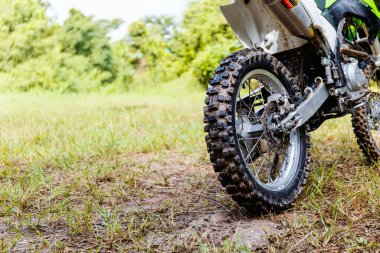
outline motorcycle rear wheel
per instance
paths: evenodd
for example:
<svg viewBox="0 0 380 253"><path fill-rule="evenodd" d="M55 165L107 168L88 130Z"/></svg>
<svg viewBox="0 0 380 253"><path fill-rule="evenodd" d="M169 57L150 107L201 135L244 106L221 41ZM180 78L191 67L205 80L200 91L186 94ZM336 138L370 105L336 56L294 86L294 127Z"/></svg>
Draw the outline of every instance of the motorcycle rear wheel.
<svg viewBox="0 0 380 253"><path fill-rule="evenodd" d="M236 202L250 209L281 210L289 208L299 195L304 187L309 173L311 157L309 135L304 127L300 128L276 143L264 125L271 113L271 106L264 97L275 93L287 93L292 99L299 88L294 83L290 73L283 64L271 55L261 51L243 50L234 53L221 62L210 82L207 93L204 119L207 145L211 161L221 183ZM247 134L247 129L265 129L260 132ZM278 147L279 142L284 148Z"/></svg>

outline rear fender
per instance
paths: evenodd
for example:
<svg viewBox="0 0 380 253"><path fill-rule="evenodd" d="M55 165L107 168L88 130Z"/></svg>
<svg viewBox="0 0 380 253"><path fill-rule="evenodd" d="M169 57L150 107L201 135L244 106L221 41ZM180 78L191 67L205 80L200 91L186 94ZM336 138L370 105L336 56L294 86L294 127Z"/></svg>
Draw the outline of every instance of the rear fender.
<svg viewBox="0 0 380 253"><path fill-rule="evenodd" d="M233 4L221 7L222 12L233 31L244 46L248 48L254 48L261 47L268 53L273 54L301 47L307 43L307 41L292 35L288 31L264 5L260 0L251 0L247 5L244 0L236 0Z"/></svg>

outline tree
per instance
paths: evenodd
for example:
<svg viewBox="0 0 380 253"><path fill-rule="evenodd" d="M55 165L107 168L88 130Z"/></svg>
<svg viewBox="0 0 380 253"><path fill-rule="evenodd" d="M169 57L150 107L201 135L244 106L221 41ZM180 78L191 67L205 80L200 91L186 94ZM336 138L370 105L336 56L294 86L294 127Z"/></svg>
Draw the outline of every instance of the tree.
<svg viewBox="0 0 380 253"><path fill-rule="evenodd" d="M109 90L118 89L126 89L136 80L136 76L142 76L151 84L166 82L186 73L192 73L202 84L206 84L215 67L220 60L240 46L221 14L218 8L222 1L204 0L193 1L188 5L181 23L177 25L171 17L161 16L146 17L135 22L130 26L125 40L112 42L108 36L109 32L121 25L121 20L97 20L76 10L71 10L69 17L62 26L47 17L46 12L48 5L42 0L0 0L0 8L7 11L0 12L0 66L0 90L16 90L27 91L32 89L53 90L64 92L72 92L93 91L105 88Z"/></svg>
<svg viewBox="0 0 380 253"><path fill-rule="evenodd" d="M92 17L87 17L78 11L72 10L69 17L62 27L55 23L46 16L47 4L41 1L33 0L0 0L0 8L8 10L0 13L0 47L4 50L0 50L0 90L9 90L27 91L32 89L55 90L66 92L93 91L109 85L116 85L113 81L118 80L118 85L127 78L118 78L116 74L125 75L119 66L115 66L112 46L107 34L113 29L119 26L121 22L117 20L109 21L94 21ZM124 63L117 59L118 64Z"/></svg>
<svg viewBox="0 0 380 253"><path fill-rule="evenodd" d="M156 80L161 81L166 81L188 72L193 73L202 84L207 84L210 77L214 69L218 62L231 52L237 50L240 46L218 8L224 1L199 0L201 1L192 1L186 9L183 20L180 25L175 24L173 19L165 17L147 17L132 24L129 28L127 42L132 55L137 55L138 64L137 68L146 72L152 73Z"/></svg>
<svg viewBox="0 0 380 253"><path fill-rule="evenodd" d="M177 30L176 34L173 39L175 45L173 50L179 59L181 59L183 66L180 72L188 71L188 66L191 66L191 70L202 84L207 84L210 77L217 63L231 52L235 51L241 46L238 42L221 13L218 7L227 1L203 0L200 1L192 1L186 9L182 23Z"/></svg>
<svg viewBox="0 0 380 253"><path fill-rule="evenodd" d="M0 49L0 71L10 71L19 64L33 58L38 57L50 51L53 44L50 39L57 27L48 25L50 22L45 14L46 9L46 5L41 2L30 0L0 0L0 6L1 10L7 10L0 12Z"/></svg>
<svg viewBox="0 0 380 253"><path fill-rule="evenodd" d="M167 81L174 77L172 73L174 69L172 64L173 55L169 46L169 42L172 37L175 24L172 17L159 16L161 17L147 17L141 20L137 21L130 25L128 32L127 43L131 51L132 55L136 56L137 64L137 69L147 69L152 75L155 81Z"/></svg>
<svg viewBox="0 0 380 253"><path fill-rule="evenodd" d="M91 16L86 16L78 10L71 9L69 18L64 23L60 37L60 42L62 45L62 51L70 54L82 56L89 58L92 65L101 71L109 73L102 82L108 83L113 81L115 77L111 46L107 35L111 29L117 28L120 23L119 21L108 22L104 21L95 22Z"/></svg>

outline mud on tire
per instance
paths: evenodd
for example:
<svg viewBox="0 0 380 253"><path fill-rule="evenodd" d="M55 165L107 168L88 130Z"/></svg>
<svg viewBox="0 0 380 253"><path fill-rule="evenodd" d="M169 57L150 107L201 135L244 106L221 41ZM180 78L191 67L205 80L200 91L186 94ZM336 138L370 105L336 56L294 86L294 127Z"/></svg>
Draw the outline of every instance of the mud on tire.
<svg viewBox="0 0 380 253"><path fill-rule="evenodd" d="M237 143L235 121L235 107L240 84L245 75L251 71L257 69L263 69L271 72L280 80L288 92L289 96L293 98L298 91L298 86L294 84L291 74L283 64L274 57L262 51L255 51L246 49L232 54L222 61L210 81L205 102L204 114L205 132L207 132L206 141L211 162L221 184L237 203L249 209L260 209L277 211L289 208L302 191L309 173L311 157L310 150L310 138L305 128L300 128L299 131L302 137L301 149L298 156L299 161L296 174L291 183L283 190L274 192L266 189L259 184L252 175L244 164L240 149Z"/></svg>

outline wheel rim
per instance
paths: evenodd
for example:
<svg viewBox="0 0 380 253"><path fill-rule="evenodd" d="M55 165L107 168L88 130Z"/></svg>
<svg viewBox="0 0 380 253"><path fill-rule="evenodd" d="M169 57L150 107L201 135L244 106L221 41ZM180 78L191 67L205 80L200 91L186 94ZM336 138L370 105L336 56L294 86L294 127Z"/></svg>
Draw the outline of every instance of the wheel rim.
<svg viewBox="0 0 380 253"><path fill-rule="evenodd" d="M299 130L294 131L287 137L288 141L281 152L272 148L263 128L263 113L267 105L265 101L265 93L268 95L276 93L288 93L279 79L269 71L261 69L256 69L247 74L243 79L239 86L236 96L236 100L234 112L235 132L235 137L239 148L240 156L247 171L250 177L260 185L266 189L272 191L280 191L286 188L292 182L296 175L299 164L299 155L301 151L301 145L302 139Z"/></svg>
<svg viewBox="0 0 380 253"><path fill-rule="evenodd" d="M380 148L380 78L379 80L380 74L380 69L376 69L373 73L371 78L370 85L370 89L372 93L369 98L367 105L367 117L368 127L371 133L373 139L378 148L379 146Z"/></svg>

